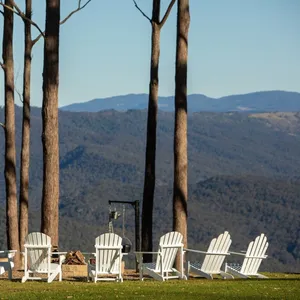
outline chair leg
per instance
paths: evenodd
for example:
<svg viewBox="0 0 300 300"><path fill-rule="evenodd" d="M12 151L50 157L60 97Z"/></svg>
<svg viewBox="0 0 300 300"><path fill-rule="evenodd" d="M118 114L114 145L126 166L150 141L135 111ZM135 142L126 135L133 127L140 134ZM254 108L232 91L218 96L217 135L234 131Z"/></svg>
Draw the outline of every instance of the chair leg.
<svg viewBox="0 0 300 300"><path fill-rule="evenodd" d="M9 263L8 272L8 279L11 280L12 280L12 270L10 265Z"/></svg>
<svg viewBox="0 0 300 300"><path fill-rule="evenodd" d="M142 265L140 265L139 270L139 278L142 282L143 280L143 269Z"/></svg>
<svg viewBox="0 0 300 300"><path fill-rule="evenodd" d="M28 276L25 272L25 274L22 278L21 282L24 283L27 281L28 277Z"/></svg>
<svg viewBox="0 0 300 300"><path fill-rule="evenodd" d="M91 281L90 280L90 266L88 262L87 267L87 282Z"/></svg>
<svg viewBox="0 0 300 300"><path fill-rule="evenodd" d="M185 269L187 279L189 279L190 269L190 261L187 261L186 264L186 271Z"/></svg>
<svg viewBox="0 0 300 300"><path fill-rule="evenodd" d="M234 279L234 275L233 277L231 274L224 272L220 272L221 277L224 279Z"/></svg>
<svg viewBox="0 0 300 300"><path fill-rule="evenodd" d="M52 273L50 273L50 276L48 276L47 282L50 283L54 280L57 275L59 274L60 277L61 273L61 269L57 269L59 270L56 270Z"/></svg>

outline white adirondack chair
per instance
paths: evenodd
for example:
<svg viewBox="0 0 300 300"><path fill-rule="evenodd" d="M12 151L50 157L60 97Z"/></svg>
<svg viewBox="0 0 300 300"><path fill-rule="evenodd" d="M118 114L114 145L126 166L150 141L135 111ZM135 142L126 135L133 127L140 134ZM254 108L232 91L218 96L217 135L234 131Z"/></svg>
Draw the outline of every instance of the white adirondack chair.
<svg viewBox="0 0 300 300"><path fill-rule="evenodd" d="M14 250L0 251L0 258L6 260L4 261L0 261L0 275L4 274L7 270L8 272L8 277L10 281L12 278L12 270L14 266L13 258L16 252L18 251Z"/></svg>
<svg viewBox="0 0 300 300"><path fill-rule="evenodd" d="M51 238L45 234L38 232L34 232L27 235L24 246L25 250L24 269L24 275L22 279L22 284L28 280L40 280L44 278L34 276L36 273L47 274L47 282L49 283L53 281L58 274L60 282L62 279L62 272L61 265L65 257L66 256L60 255L59 263L51 263L51 254L52 256L51 247Z"/></svg>
<svg viewBox="0 0 300 300"><path fill-rule="evenodd" d="M161 237L159 243L159 247L157 252L136 252L137 260L139 264L139 268L140 280L144 279L143 275L148 275L157 280L162 281L175 278L186 279L186 277L183 273L183 242L182 244L183 237L181 233L177 232L169 232ZM143 254L157 254L156 262L152 263L143 263ZM176 256L179 251L181 266L180 271L179 271L173 267L175 260Z"/></svg>
<svg viewBox="0 0 300 300"><path fill-rule="evenodd" d="M221 270L221 268L226 256L230 255L228 251L232 241L229 234L226 230L225 232L221 234L216 238L212 239L209 246L207 251L202 251L190 249L183 249L188 252L186 253L190 252L197 253L205 255L204 259L202 263L198 262L191 262L187 260L187 264L186 271L188 278L191 271L197 274L198 276L207 278L208 279L213 279L213 275L221 275L225 279L232 279L233 276Z"/></svg>
<svg viewBox="0 0 300 300"><path fill-rule="evenodd" d="M112 233L106 233L99 236L95 239L95 244L96 252L92 254L95 256L95 265L88 263L88 281L91 276L95 282L103 280L110 280L114 281L123 282L122 274L121 270L122 256L122 237L116 234Z"/></svg>
<svg viewBox="0 0 300 300"><path fill-rule="evenodd" d="M251 276L255 276L259 278L268 278L264 275L257 273L263 259L267 258L266 251L268 247L267 237L262 233L261 235L256 237L255 240L250 242L247 250L245 253L229 252L232 254L245 256L242 264L236 264L232 263L230 264L226 264L225 270L235 276L242 278L248 278Z"/></svg>

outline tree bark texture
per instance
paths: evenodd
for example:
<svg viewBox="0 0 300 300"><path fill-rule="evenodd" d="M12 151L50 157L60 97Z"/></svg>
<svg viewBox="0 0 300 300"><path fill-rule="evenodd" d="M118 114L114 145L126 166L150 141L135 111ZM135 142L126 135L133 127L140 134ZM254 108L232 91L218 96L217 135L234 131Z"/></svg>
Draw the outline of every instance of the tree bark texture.
<svg viewBox="0 0 300 300"><path fill-rule="evenodd" d="M14 94L14 70L13 47L13 37L14 19L13 12L5 8L4 9L3 45L3 52L2 52L4 68L5 94L5 171L6 193L6 201L7 243L8 249L19 250L18 216L17 194L16 177L16 163L15 128L15 117ZM17 269L20 265L20 257L19 252L15 257L14 261ZM12 7L12 4L10 0L5 0L5 5Z"/></svg>
<svg viewBox="0 0 300 300"><path fill-rule="evenodd" d="M42 140L43 148L43 185L42 208L42 232L51 237L53 246L58 246L59 196L59 144L58 121L58 98L59 76L59 44L60 0L46 0L46 20L44 46L43 90L42 118L43 122Z"/></svg>
<svg viewBox="0 0 300 300"><path fill-rule="evenodd" d="M146 148L145 169L142 215L142 251L152 251L153 242L152 237L153 209L155 182L155 168L156 146L157 113L158 109L158 94L159 80L158 75L160 51L160 28L159 24L160 12L160 0L153 0L152 21L151 54L150 75L149 94L148 109L147 132ZM152 260L151 255L145 255L144 261L148 262Z"/></svg>
<svg viewBox="0 0 300 300"><path fill-rule="evenodd" d="M20 169L20 185L19 208L20 213L19 218L19 235L20 245L21 251L24 251L24 244L25 238L28 233L28 215L29 195L28 191L29 185L29 174L30 152L30 95L31 73L31 57L32 51L31 28L31 23L23 19L24 23L25 38L24 45L24 59L23 82L23 111L22 134L22 141ZM26 0L26 10L25 14L28 19L31 19L32 9L32 0Z"/></svg>
<svg viewBox="0 0 300 300"><path fill-rule="evenodd" d="M175 90L175 116L174 139L174 175L173 198L173 229L181 233L184 238L184 246L187 247L187 201L188 197L187 182L187 172L188 168L187 153L187 72L188 50L188 34L190 21L189 6L189 0L178 0L177 26L176 59ZM179 261L176 259L176 266L179 267Z"/></svg>

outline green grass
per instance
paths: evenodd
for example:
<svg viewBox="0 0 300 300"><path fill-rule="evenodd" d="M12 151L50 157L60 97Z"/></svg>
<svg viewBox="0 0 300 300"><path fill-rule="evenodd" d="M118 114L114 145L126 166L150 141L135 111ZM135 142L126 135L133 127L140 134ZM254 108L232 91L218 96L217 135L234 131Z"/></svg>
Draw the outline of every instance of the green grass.
<svg viewBox="0 0 300 300"><path fill-rule="evenodd" d="M143 282L126 280L122 283L106 282L90 283L79 281L72 281L54 282L50 284L43 282L27 282L23 284L18 281L11 282L6 279L0 279L0 299L71 299L164 299L168 300L179 299L183 300L186 299L300 299L300 275L274 274L266 274L272 278L264 280L253 279L245 280L226 280L216 279L212 281L201 279L193 279L188 281L174 280L166 282L159 282L151 280L147 280Z"/></svg>

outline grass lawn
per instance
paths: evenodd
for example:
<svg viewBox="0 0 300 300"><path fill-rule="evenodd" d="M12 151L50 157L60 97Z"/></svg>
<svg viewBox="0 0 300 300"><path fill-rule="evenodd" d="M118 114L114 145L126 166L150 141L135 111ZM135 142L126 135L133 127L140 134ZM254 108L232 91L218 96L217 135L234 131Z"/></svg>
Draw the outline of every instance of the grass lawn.
<svg viewBox="0 0 300 300"><path fill-rule="evenodd" d="M243 280L239 279L231 280L226 280L216 279L212 281L197 278L186 281L178 280L171 280L167 282L159 282L152 280L146 280L142 282L135 280L126 280L122 283L107 282L89 283L81 281L69 281L65 280L62 282L55 281L50 284L38 281L30 281L23 284L18 280L11 282L6 279L0 279L0 299L60 299L164 299L168 300L179 299L276 299L300 299L300 274L296 275L290 274L279 274L265 274L271 278L265 280L253 279Z"/></svg>

